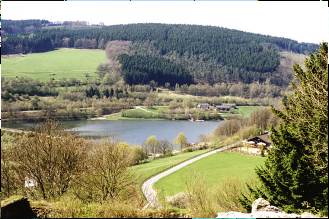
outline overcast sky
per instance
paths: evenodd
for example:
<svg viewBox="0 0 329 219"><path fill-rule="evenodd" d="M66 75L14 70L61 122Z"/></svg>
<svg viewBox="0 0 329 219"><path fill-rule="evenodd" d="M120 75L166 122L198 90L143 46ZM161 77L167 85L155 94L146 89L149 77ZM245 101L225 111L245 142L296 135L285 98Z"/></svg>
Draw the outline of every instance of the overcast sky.
<svg viewBox="0 0 329 219"><path fill-rule="evenodd" d="M268 2L246 1L160 1L85 1L47 2L22 2L1 1L2 19L46 19L51 21L80 20L96 23L103 22L107 25L116 24L139 23L164 23L195 24L218 26L223 27L257 33L290 38L302 42L309 42L318 43L322 41L328 41L329 37L329 10L326 2Z"/></svg>

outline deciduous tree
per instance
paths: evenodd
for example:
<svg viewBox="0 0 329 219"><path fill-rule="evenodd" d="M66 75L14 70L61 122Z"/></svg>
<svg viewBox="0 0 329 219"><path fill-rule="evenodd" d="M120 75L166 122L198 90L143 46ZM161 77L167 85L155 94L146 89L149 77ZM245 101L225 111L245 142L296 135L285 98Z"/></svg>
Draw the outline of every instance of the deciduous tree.
<svg viewBox="0 0 329 219"><path fill-rule="evenodd" d="M180 132L177 136L174 141L174 143L180 145L181 150L182 150L187 147L189 146L188 140L187 139L184 133L182 132Z"/></svg>

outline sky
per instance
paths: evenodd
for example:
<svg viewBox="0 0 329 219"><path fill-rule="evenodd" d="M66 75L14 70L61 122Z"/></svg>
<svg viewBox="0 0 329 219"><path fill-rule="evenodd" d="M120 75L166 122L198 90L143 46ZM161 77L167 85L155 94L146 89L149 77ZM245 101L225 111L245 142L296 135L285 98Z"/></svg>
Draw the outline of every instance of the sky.
<svg viewBox="0 0 329 219"><path fill-rule="evenodd" d="M86 21L93 25L102 22L106 25L136 23L158 23L181 24L193 24L217 26L240 30L244 31L294 39L300 42L307 42L318 43L329 40L329 9L326 2L322 1L308 2L285 2L231 1L135 1L89 1L37 2L22 2L2 1L2 19L44 19L52 21Z"/></svg>

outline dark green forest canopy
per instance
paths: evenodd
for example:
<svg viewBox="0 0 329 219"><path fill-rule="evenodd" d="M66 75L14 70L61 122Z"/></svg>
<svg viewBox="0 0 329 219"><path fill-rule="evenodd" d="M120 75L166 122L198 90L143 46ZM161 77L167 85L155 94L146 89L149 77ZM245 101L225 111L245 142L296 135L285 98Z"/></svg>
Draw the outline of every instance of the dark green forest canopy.
<svg viewBox="0 0 329 219"><path fill-rule="evenodd" d="M125 82L129 84L144 84L148 83L152 80L156 82L160 85L165 85L165 83L170 83L171 85L180 84L188 84L192 83L192 77L183 67L172 62L166 59L148 56L144 56L136 55L131 56L124 54L119 56L119 60L122 65L123 75Z"/></svg>
<svg viewBox="0 0 329 219"><path fill-rule="evenodd" d="M76 26L61 24L55 24L47 21L35 20L15 21L3 20L2 36L3 34L2 54L28 53L49 51L61 47L77 48L102 49L106 46L106 42L114 40L132 41L134 45L146 43L152 46L158 53L150 55L167 58L173 56L170 60L182 65L199 82L205 81L210 83L225 82L240 82L250 83L254 81L263 82L270 77L269 73L274 72L280 63L279 51L284 50L307 54L311 53L318 48L318 44L302 43L289 39L262 35L224 28L211 26L171 24L159 24L153 23L104 26L80 24ZM277 82L281 85L288 82Z"/></svg>
<svg viewBox="0 0 329 219"><path fill-rule="evenodd" d="M62 47L62 42L63 38L68 37L73 41L69 43L73 47L74 41L81 38L101 40L119 40L142 41L150 40L155 41L155 45L165 54L168 50L175 50L181 53L188 51L194 54L202 53L204 51L215 50L209 54L215 54L217 50L226 49L224 45L230 45L229 49L247 48L248 52L263 52L270 44L274 45L280 49L289 50L299 53L309 53L314 51L319 45L307 43L299 43L296 41L284 38L267 36L259 34L248 33L241 31L218 27L194 25L151 24L134 24L106 26L88 26L91 28L83 28L77 29L65 27L57 27L46 22L35 20L36 26L34 34L31 36L27 31L33 28L32 21L16 21L2 20L3 26L2 30L7 42L4 46L3 51L4 54L15 53L15 50L10 50L13 45L18 44L20 39L23 43L25 48L22 48L22 52L30 52L34 50L38 50L38 48L29 48L28 42L40 38L47 39L51 39L53 48ZM27 24L30 28L22 33L22 25ZM37 28L42 24L47 24L47 27L52 26L54 28ZM232 48L232 44L238 45Z"/></svg>

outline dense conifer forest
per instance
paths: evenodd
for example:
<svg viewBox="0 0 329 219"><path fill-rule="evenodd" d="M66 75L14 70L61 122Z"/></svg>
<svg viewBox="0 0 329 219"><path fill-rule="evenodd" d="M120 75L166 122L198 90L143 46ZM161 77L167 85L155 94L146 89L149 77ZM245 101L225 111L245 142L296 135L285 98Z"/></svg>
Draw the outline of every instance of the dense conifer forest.
<svg viewBox="0 0 329 219"><path fill-rule="evenodd" d="M192 79L186 77L187 73L192 76L194 82L200 83L236 82L251 83L257 81L262 83L268 79L275 85L287 85L289 80L277 80L278 75L274 74L280 63L280 51L289 51L297 53L308 54L318 48L317 44L302 43L289 39L262 35L224 28L210 26L150 23L106 26L102 25L88 25L82 22L64 22L60 24L55 24L45 20L24 20L20 21L4 20L2 32L3 39L2 48L2 54L30 53L50 51L61 47L73 48L104 49L109 41L117 40L132 42L130 50L135 51L136 55L120 57L120 61L123 66L124 78L131 84L144 83L156 79L149 73L156 70L160 75L179 74L178 83L191 83ZM168 82L174 85L174 80L161 78L155 82L162 84ZM146 45L149 49L147 56L140 48ZM139 59L138 67L129 62ZM160 71L163 67L167 68Z"/></svg>
<svg viewBox="0 0 329 219"><path fill-rule="evenodd" d="M124 54L119 56L119 60L122 64L123 74L125 81L129 84L144 84L148 83L152 80L158 82L159 85L165 85L165 83L176 84L190 84L192 81L192 77L183 67L164 59L148 56L138 56L140 55L131 56Z"/></svg>

